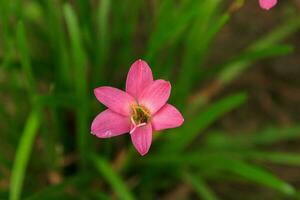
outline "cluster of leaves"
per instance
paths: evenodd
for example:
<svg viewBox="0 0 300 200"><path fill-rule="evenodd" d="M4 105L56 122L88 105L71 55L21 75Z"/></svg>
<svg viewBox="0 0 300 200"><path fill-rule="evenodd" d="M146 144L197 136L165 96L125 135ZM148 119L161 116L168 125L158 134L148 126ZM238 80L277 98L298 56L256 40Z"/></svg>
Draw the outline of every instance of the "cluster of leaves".
<svg viewBox="0 0 300 200"><path fill-rule="evenodd" d="M258 133L231 138L226 133L216 130L210 130L202 144L195 147L195 140L218 119L247 101L247 94L242 92L225 97L215 102L211 102L211 95L195 92L196 86L208 80L219 90L237 77L255 61L264 58L287 54L294 50L289 46L280 43L300 28L300 17L293 14L282 24L227 60L219 61L219 65L206 68L204 64L209 55L210 48L215 37L230 19L235 10L244 4L241 0L232 1L229 9L225 8L222 0L165 0L148 3L138 0L106 0L96 1L76 0L71 3L58 0L35 1L1 0L0 8L1 38L0 98L3 105L0 109L0 126L1 130L0 153L0 177L4 186L0 188L0 198L14 200L23 199L110 199L115 195L121 199L156 199L173 191L177 186L188 185L200 198L210 200L218 199L206 182L211 181L249 181L275 189L281 194L295 197L297 193L293 186L253 162L262 161L296 166L300 166L300 155L280 152L264 151L262 147L278 142L295 138L300 131L300 127L278 128L267 128ZM91 120L100 109L91 91L97 86L106 85L122 86L128 66L138 57L145 59L152 67L155 76L171 80L173 86L171 102L180 108L186 119L184 126L166 133L158 134L150 153L143 159L130 147L129 136L116 140L99 141L89 134Z"/></svg>

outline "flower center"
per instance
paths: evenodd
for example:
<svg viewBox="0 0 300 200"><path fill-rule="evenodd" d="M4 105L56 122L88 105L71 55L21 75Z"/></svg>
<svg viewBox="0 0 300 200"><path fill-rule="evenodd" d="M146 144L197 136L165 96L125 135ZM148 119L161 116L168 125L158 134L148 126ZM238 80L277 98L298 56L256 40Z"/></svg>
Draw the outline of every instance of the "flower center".
<svg viewBox="0 0 300 200"><path fill-rule="evenodd" d="M132 113L131 117L135 124L137 125L145 123L148 123L151 117L151 115L148 109L143 106L139 105L136 105L132 107Z"/></svg>

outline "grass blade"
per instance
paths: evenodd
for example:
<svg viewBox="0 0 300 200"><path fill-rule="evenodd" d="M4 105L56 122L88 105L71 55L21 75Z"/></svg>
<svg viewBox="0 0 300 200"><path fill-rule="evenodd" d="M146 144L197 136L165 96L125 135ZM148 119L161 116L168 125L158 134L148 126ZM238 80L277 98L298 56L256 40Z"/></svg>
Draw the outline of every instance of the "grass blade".
<svg viewBox="0 0 300 200"><path fill-rule="evenodd" d="M66 43L66 38L63 26L61 7L61 5L58 6L55 1L50 0L46 0L45 12L46 14L46 21L49 25L48 28L50 29L48 34L50 35L48 37L51 44L51 54L53 55L54 65L56 66L55 71L56 84L58 85L57 89L63 88L70 87L71 83L69 69L70 71L70 67Z"/></svg>
<svg viewBox="0 0 300 200"><path fill-rule="evenodd" d="M259 58L270 57L270 56L281 55L289 53L292 51L292 48L288 46L282 46L276 45L280 42L292 34L300 28L300 20L296 18L291 20L285 24L280 26L275 30L274 30L269 34L263 37L250 46L244 53L233 60L235 62L229 62L223 66L223 71L221 71L219 75L218 82L225 85L235 78L248 67L250 66L253 61ZM244 59L247 58L252 58L253 59ZM253 55L257 55L254 58Z"/></svg>
<svg viewBox="0 0 300 200"><path fill-rule="evenodd" d="M220 148L226 149L234 147L235 148L247 148L257 146L270 145L279 142L288 141L297 139L300 135L300 126L293 126L291 127L283 127L285 128L273 127L265 128L265 130L258 131L254 133L253 132L249 133L243 133L233 138L228 136L226 133L217 131L211 132L208 136L204 145L205 148L209 149L213 149L217 147Z"/></svg>
<svg viewBox="0 0 300 200"><path fill-rule="evenodd" d="M250 49L256 49L265 48L266 46L270 46L276 44L277 44L285 39L298 30L299 30L300 26L300 21L299 16L293 16L288 22L284 24L279 26L279 27L272 31L267 35L263 37L256 42L254 44L250 46Z"/></svg>
<svg viewBox="0 0 300 200"><path fill-rule="evenodd" d="M249 164L241 160L231 158L234 156L231 154L227 154L223 152L218 153L218 152L211 153L207 152L201 152L199 153L186 153L170 155L171 154L165 154L158 156L153 156L145 161L149 164L152 164L160 166L166 166L170 167L170 165L189 166L194 166L202 170L200 171L204 173L208 171L215 173L219 171L222 173L231 173L231 176L238 176L246 180L272 188L273 188L285 194L289 195L293 195L295 192L294 188L291 185L280 179L268 171L262 168L255 165Z"/></svg>
<svg viewBox="0 0 300 200"><path fill-rule="evenodd" d="M271 152L257 151L251 152L246 152L245 153L241 152L246 158L264 161L273 163L286 165L291 166L300 166L300 154L295 153L277 152Z"/></svg>
<svg viewBox="0 0 300 200"><path fill-rule="evenodd" d="M10 183L10 194L9 199L12 200L18 200L21 198L21 194L25 175L26 167L27 167L33 145L37 131L40 125L40 119L41 121L39 110L35 109L30 113L30 114L28 118L18 146L17 149L12 169L12 173Z"/></svg>
<svg viewBox="0 0 300 200"><path fill-rule="evenodd" d="M88 122L89 105L88 98L88 94L87 90L88 90L86 74L86 60L84 51L80 35L80 28L74 11L69 4L65 4L64 8L64 12L69 34L71 42L72 57L74 69L74 76L73 78L75 86L76 96L79 105L76 111L77 131L77 142L78 148L80 152L80 156L82 167L85 167L86 163L87 153L89 151L88 138L87 139L89 127Z"/></svg>
<svg viewBox="0 0 300 200"><path fill-rule="evenodd" d="M191 29L187 34L185 43L186 48L185 53L183 57L183 63L181 68L179 74L181 74L174 89L176 96L176 104L183 108L183 106L188 95L192 88L195 79L199 79L199 73L201 70L202 64L207 53L208 55L209 45L218 31L225 25L229 18L229 14L226 13L222 16L218 16L218 9L221 1L217 0L204 0L201 5L201 9ZM215 23L211 23L213 19Z"/></svg>
<svg viewBox="0 0 300 200"><path fill-rule="evenodd" d="M229 82L235 79L239 75L253 62L259 59L289 54L293 51L293 47L289 45L270 45L272 46L268 46L261 49L250 50L244 53L243 53L230 61L226 64L224 64L222 72L217 76L217 80L219 81L219 84L224 85L228 84Z"/></svg>
<svg viewBox="0 0 300 200"><path fill-rule="evenodd" d="M165 45L170 44L174 45L178 40L178 39L184 32L188 26L192 21L200 12L201 14L202 2L192 1L188 1L190 2L185 4L183 3L175 6L174 2L168 0L164 0L162 4L159 12L156 26L150 36L147 49L146 60L153 61L156 55Z"/></svg>
<svg viewBox="0 0 300 200"><path fill-rule="evenodd" d="M90 175L82 174L78 174L74 176L65 180L61 183L57 185L50 186L46 188L45 188L38 192L26 198L26 200L31 200L50 199L54 199L55 197L56 196L64 192L64 189L68 188L66 187L74 186L87 185L91 177Z"/></svg>
<svg viewBox="0 0 300 200"><path fill-rule="evenodd" d="M26 42L26 38L24 25L21 21L18 23L17 32L17 36L18 46L20 51L20 55L22 64L23 70L26 75L26 76L28 83L28 88L32 96L35 92L36 94L36 83L34 78L33 71L30 59L28 48Z"/></svg>
<svg viewBox="0 0 300 200"><path fill-rule="evenodd" d="M96 168L99 172L104 178L111 186L113 188L114 192L116 192L120 199L129 200L133 200L134 198L130 191L130 190L122 180L120 176L115 172L106 160L98 156L94 155L90 158L92 158L92 161Z"/></svg>
<svg viewBox="0 0 300 200"><path fill-rule="evenodd" d="M186 171L183 175L183 179L191 185L194 189L198 195L199 198L205 200L217 200L218 198L216 196L201 178L197 176L196 178L195 175L193 175L187 172Z"/></svg>
<svg viewBox="0 0 300 200"><path fill-rule="evenodd" d="M95 55L96 63L97 64L94 69L93 86L95 87L100 83L98 82L102 80L106 77L103 74L103 67L107 61L110 47L109 44L110 37L109 30L109 16L111 8L111 1L109 0L101 0L99 4L97 11L97 28L98 44L96 50L97 48L97 55Z"/></svg>
<svg viewBox="0 0 300 200"><path fill-rule="evenodd" d="M258 134L256 136L252 137L252 140L253 144L262 145L270 144L286 140L296 139L300 134L300 126L295 126L293 127L282 128L274 127L267 128L267 129L262 131Z"/></svg>
<svg viewBox="0 0 300 200"><path fill-rule="evenodd" d="M195 97L192 103L196 107L200 107L204 104L216 93L223 88L241 74L245 70L250 67L253 62L259 59L281 55L284 55L292 52L293 48L287 45L278 45L278 43L297 31L300 27L300 22L299 18L295 17L286 23L282 25L280 25L277 29L272 31L268 34L252 44L241 54L220 65L215 67L217 73L218 73L216 78L212 85L215 89L213 93L208 96L209 97L205 96L201 93Z"/></svg>
<svg viewBox="0 0 300 200"><path fill-rule="evenodd" d="M188 145L196 138L198 134L222 116L228 112L238 107L244 103L247 99L247 95L243 93L232 95L220 100L217 102L210 105L207 109L197 116L192 119L189 123L188 121L180 128L174 130L170 137L170 143L167 144L166 148L172 150L172 151L177 150L182 150Z"/></svg>
<svg viewBox="0 0 300 200"><path fill-rule="evenodd" d="M267 171L257 166L251 165L241 161L235 160L224 160L224 166L220 166L221 168L224 167L226 171L232 172L250 181L270 187L278 190L284 193L284 194L291 195L295 193L295 191L293 187L289 184L283 181Z"/></svg>

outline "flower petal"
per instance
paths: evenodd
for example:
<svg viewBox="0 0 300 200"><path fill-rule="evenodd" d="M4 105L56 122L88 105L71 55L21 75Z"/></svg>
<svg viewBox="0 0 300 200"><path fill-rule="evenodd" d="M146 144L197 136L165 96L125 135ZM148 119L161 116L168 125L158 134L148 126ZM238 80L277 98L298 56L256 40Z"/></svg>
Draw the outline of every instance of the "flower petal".
<svg viewBox="0 0 300 200"><path fill-rule="evenodd" d="M133 97L127 93L123 91L116 88L104 86L105 87L99 87L94 90L94 93L97 99L103 104L113 111L120 114L125 116L129 116L131 111L131 107L130 106L135 103L135 101Z"/></svg>
<svg viewBox="0 0 300 200"><path fill-rule="evenodd" d="M138 97L138 103L148 108L151 113L151 114L155 114L161 107L165 105L170 95L171 89L171 84L168 82L164 80L157 80L153 82L153 83L143 90L142 94Z"/></svg>
<svg viewBox="0 0 300 200"><path fill-rule="evenodd" d="M174 128L182 125L184 121L184 119L180 112L173 106L169 104L167 104L163 107L153 116L152 121L152 125L153 129L157 131L171 128Z"/></svg>
<svg viewBox="0 0 300 200"><path fill-rule="evenodd" d="M126 92L137 98L138 95L142 92L144 88L148 87L153 81L152 71L146 62L140 59L133 63L128 73L126 83Z"/></svg>
<svg viewBox="0 0 300 200"><path fill-rule="evenodd" d="M91 131L93 135L95 135L100 138L108 138L120 135L126 133L130 131L130 119L127 117L118 114L114 112L109 109L107 109L96 116L96 117L93 121L91 127Z"/></svg>
<svg viewBox="0 0 300 200"><path fill-rule="evenodd" d="M260 7L266 10L268 10L275 6L277 4L277 0L259 0Z"/></svg>
<svg viewBox="0 0 300 200"><path fill-rule="evenodd" d="M146 125L141 127L137 127L135 131L131 134L131 139L133 144L138 152L143 156L148 153L149 150L152 142L152 127L150 123Z"/></svg>

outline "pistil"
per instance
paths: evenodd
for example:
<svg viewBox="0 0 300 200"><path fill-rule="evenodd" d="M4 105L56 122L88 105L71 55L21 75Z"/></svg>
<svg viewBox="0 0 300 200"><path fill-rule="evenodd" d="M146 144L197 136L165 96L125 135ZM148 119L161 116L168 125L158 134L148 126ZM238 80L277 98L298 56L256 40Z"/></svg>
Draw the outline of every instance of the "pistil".
<svg viewBox="0 0 300 200"><path fill-rule="evenodd" d="M132 107L131 121L133 126L133 127L130 132L130 134L134 132L138 127L145 126L150 120L151 116L149 110L143 106L139 105L136 105Z"/></svg>

